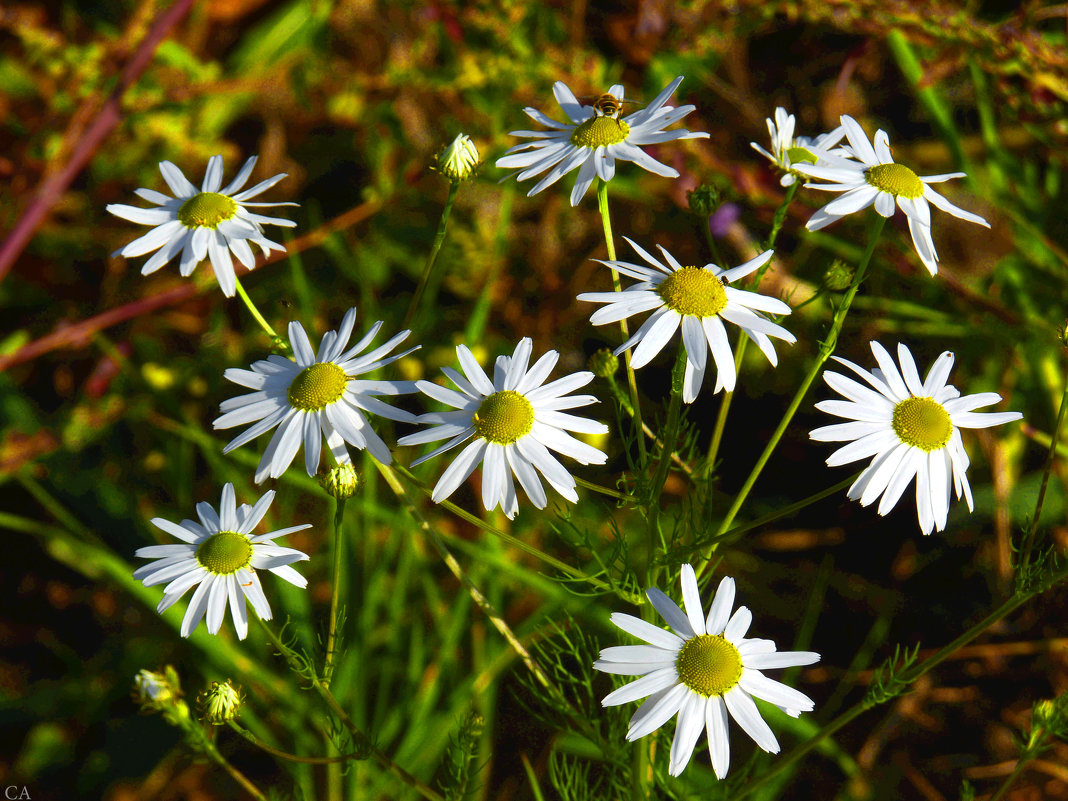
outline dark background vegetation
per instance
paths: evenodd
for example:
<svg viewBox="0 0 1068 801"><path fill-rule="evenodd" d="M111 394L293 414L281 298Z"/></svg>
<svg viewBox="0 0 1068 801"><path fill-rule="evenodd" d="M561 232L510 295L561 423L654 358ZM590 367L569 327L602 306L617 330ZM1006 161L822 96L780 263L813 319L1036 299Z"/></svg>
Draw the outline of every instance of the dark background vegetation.
<svg viewBox="0 0 1068 801"><path fill-rule="evenodd" d="M399 325L431 244L447 185L428 168L437 150L461 131L473 136L486 163L457 199L431 312L415 322L421 355L404 363L408 376L434 375L460 341L476 347L484 363L523 336L563 352L560 370L577 370L612 333L592 326L576 293L607 286L602 233L592 194L572 209L569 179L530 199L493 166L532 105L555 117L551 83L564 79L579 95L596 95L618 80L640 101L683 74L678 100L698 106L685 125L712 137L658 150L683 176L668 182L624 164L611 190L616 233L663 244L689 264L708 261L701 220L687 211L686 191L711 183L740 214L719 239L729 261L740 264L766 234L782 195L777 176L747 143L766 143L765 121L779 104L796 114L802 135L832 129L843 112L889 132L898 159L927 174L963 169L970 177L946 186L950 199L992 221L989 232L934 211L942 269L932 280L912 252L903 218L893 222L841 340L840 354L868 365L867 340L907 341L922 366L946 348L958 354L953 382L965 392L998 391L1026 422L966 435L977 512L954 503L946 533L922 538L908 496L884 519L838 495L753 534L728 551L726 565L756 617L755 632L790 648L803 629L824 659L794 682L817 701L816 722L854 702L895 643L937 649L997 604L1011 586L1010 542L1030 515L1066 368L1057 330L1068 313L1065 156L1068 85L1064 5L807 0L720 2L375 2L371 0L216 0L197 3L122 100L123 119L58 201L0 288L0 526L6 528L0 575L0 785L28 785L34 799L228 798L239 792L226 776L188 757L160 718L139 716L127 693L137 669L175 663L193 693L227 664L202 631L187 643L153 611L159 595L127 580L136 547L155 541L149 518L189 516L196 500L215 500L225 479L248 501L255 447L226 460L210 424L228 389L222 370L260 358L265 344L238 304L222 298L206 264L196 270L197 293L174 304L150 301L188 284L173 264L144 279L140 261L108 256L140 231L103 210L140 186L162 188L157 162L171 159L196 183L209 156L223 153L229 177L249 155L260 155L256 178L288 172L269 199L300 202L291 257L257 269L245 283L275 327L300 318L316 339L355 304L364 320ZM354 713L389 752L402 754L430 779L444 739L469 704L488 716L476 798L533 799L523 754L551 797L545 773L552 732L533 722L516 700L515 664L382 487L358 506L349 629ZM1068 690L1064 590L1022 608L925 678L912 693L858 719L837 736L837 748L857 764L849 779L832 758L813 756L782 790L782 799L955 799L965 778L988 797L1015 766L1014 734L1026 725L1033 702ZM105 2L8 3L0 9L0 231L11 231L43 181L67 162L163 3ZM829 306L820 300L787 321L799 340L774 371L757 357L745 365L724 443L718 489L727 501L743 481L826 330ZM549 617L587 602L522 581L539 567L460 521L442 516L439 523L515 628L535 640ZM807 298L834 256L855 261L863 246L863 223L848 220L811 237L802 223L827 196L802 190L776 246L780 257L764 291ZM807 401L745 511L753 518L844 479L806 432L827 422ZM267 589L276 611L325 614L328 506L296 479L282 482L271 520L317 523L289 543L323 558L303 599ZM1068 747L1060 742L1028 769L1008 797L1018 800L1068 798ZM263 787L286 781L275 762L224 736L227 755ZM566 559L575 558L543 518L524 505L513 532ZM1042 527L1065 546L1062 470L1056 465ZM638 374L651 411L666 398L668 356ZM603 602L576 617L604 646L618 642ZM704 447L719 399L704 392L688 414ZM587 498L575 518L608 540L602 501ZM219 647L272 662L263 643L238 643L227 630ZM607 469L581 475L611 486L625 465L616 443ZM748 762L752 745L734 731L733 771ZM682 508L687 486L672 478L664 502ZM93 318L120 306L133 310L112 326ZM465 487L454 500L478 512L477 492ZM270 707L250 677L250 706ZM367 779L367 798L396 792ZM615 418L604 388L601 418Z"/></svg>

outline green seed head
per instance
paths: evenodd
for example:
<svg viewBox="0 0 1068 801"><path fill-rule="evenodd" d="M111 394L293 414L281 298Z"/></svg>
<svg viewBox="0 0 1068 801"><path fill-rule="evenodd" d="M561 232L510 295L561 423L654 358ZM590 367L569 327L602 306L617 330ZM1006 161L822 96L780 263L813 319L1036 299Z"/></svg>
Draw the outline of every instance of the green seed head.
<svg viewBox="0 0 1068 801"><path fill-rule="evenodd" d="M306 368L293 379L288 391L288 400L291 407L305 411L318 411L340 399L344 393L348 379L345 373L338 365L331 362L324 362L314 364Z"/></svg>
<svg viewBox="0 0 1068 801"><path fill-rule="evenodd" d="M923 183L914 171L903 165L895 163L877 165L866 170L865 175L866 181L871 185L896 197L919 198L924 195L925 188Z"/></svg>
<svg viewBox="0 0 1068 801"><path fill-rule="evenodd" d="M785 155L791 164L805 162L815 164L818 160L817 156L805 147L795 145L786 149Z"/></svg>
<svg viewBox="0 0 1068 801"><path fill-rule="evenodd" d="M677 657L676 668L680 679L688 688L705 697L723 695L736 685L741 677L743 668L740 654L733 644L720 635L698 635L685 642Z"/></svg>
<svg viewBox="0 0 1068 801"><path fill-rule="evenodd" d="M953 428L950 416L943 406L929 397L910 397L896 404L892 417L892 427L901 442L928 452L940 449L946 446L952 436Z"/></svg>
<svg viewBox="0 0 1068 801"><path fill-rule="evenodd" d="M710 317L719 313L727 305L727 297L721 280L712 271L692 266L688 266L674 272L659 285L657 292L667 307L683 315L690 315L698 317Z"/></svg>
<svg viewBox="0 0 1068 801"><path fill-rule="evenodd" d="M197 548L196 555L198 562L210 572L217 575L228 575L249 566L253 552L252 544L248 537L237 532L223 531L213 535Z"/></svg>
<svg viewBox="0 0 1068 801"><path fill-rule="evenodd" d="M510 444L529 433L532 428L535 415L533 406L525 396L515 391L507 390L493 393L484 400L473 417L473 422L478 435L490 442L498 444Z"/></svg>
<svg viewBox="0 0 1068 801"><path fill-rule="evenodd" d="M570 139L571 143L580 147L592 147L604 146L621 143L626 140L630 130L629 125L621 120L607 116L594 116L579 125L573 132Z"/></svg>
<svg viewBox="0 0 1068 801"><path fill-rule="evenodd" d="M221 222L231 219L236 214L238 207L237 203L228 196L211 192L202 192L185 201L178 211L178 218L186 228L192 228L205 227L215 229Z"/></svg>

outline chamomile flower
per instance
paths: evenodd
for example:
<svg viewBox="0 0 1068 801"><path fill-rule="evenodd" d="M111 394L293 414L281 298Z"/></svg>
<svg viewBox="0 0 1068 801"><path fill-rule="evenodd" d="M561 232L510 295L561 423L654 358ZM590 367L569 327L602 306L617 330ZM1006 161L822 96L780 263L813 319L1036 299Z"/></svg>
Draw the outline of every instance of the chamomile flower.
<svg viewBox="0 0 1068 801"><path fill-rule="evenodd" d="M129 258L157 251L142 267L142 275L153 273L180 254L180 274L187 278L205 257L209 258L224 296L232 297L236 290L236 280L231 253L248 269L255 268L255 256L249 243L257 245L267 257L272 250L285 251L285 247L266 238L262 227L265 223L291 228L297 223L283 218L264 216L252 210L258 208L298 205L290 202L274 203L249 202L285 177L285 173L273 176L244 191L239 191L249 179L257 160L255 156L248 159L232 182L222 189L223 166L222 157L217 155L210 158L200 191L187 180L181 170L169 161L160 162L160 170L174 197L146 188L136 189L135 194L157 207L145 208L112 203L106 207L108 212L132 222L155 226L152 230L113 253Z"/></svg>
<svg viewBox="0 0 1068 801"><path fill-rule="evenodd" d="M897 345L899 366L878 342L869 343L879 367L870 372L845 359L834 357L863 380L864 385L843 374L824 372L825 383L847 399L818 402L815 408L850 421L818 428L809 433L812 439L825 442L849 442L828 457L827 465L836 466L871 458L871 462L849 489L848 497L868 506L881 496L878 513L885 516L895 505L914 478L919 525L924 534L945 529L952 488L973 509L972 493L965 473L970 462L961 439L959 428L984 428L1022 419L1019 412L977 413L973 410L1002 400L997 393L989 392L964 396L947 381L955 357L951 352L942 352L921 382L913 356L904 344Z"/></svg>
<svg viewBox="0 0 1068 801"><path fill-rule="evenodd" d="M251 507L246 504L236 505L233 484L227 483L223 489L218 512L207 501L196 504L199 523L188 519L176 524L162 518L154 518L151 524L180 540L182 544L156 545L139 548L135 555L156 560L135 570L133 576L147 586L168 583L156 611L162 613L193 587L197 587L190 601L181 625L181 636L188 637L206 615L208 631L214 635L220 630L228 604L239 639L247 636L246 598L261 620L271 620L272 614L256 570L266 570L300 588L306 587L308 581L289 565L310 558L306 553L274 544L276 538L308 528L309 523L253 536L252 532L265 515L276 493L268 491Z"/></svg>
<svg viewBox="0 0 1068 801"><path fill-rule="evenodd" d="M740 266L725 270L712 263L701 267L683 266L662 246L657 246L667 264L662 263L630 239L624 238L650 267L617 261L597 261L640 281L621 292L592 292L579 295L578 300L607 304L590 317L594 325L610 323L650 310L656 310L615 353L635 347L630 361L634 368L641 368L660 352L681 325L686 354L683 401L693 403L704 378L710 349L717 368L715 392L735 390L736 378L734 358L723 321L734 324L752 338L773 365L778 363L771 336L792 343L797 340L790 332L765 317L762 313L790 314L790 307L780 300L734 288L729 284L752 273L766 263L774 252L769 250Z"/></svg>
<svg viewBox="0 0 1068 801"><path fill-rule="evenodd" d="M663 130L695 110L695 105L686 105L676 108L665 104L683 80L681 76L672 81L649 105L625 117L620 117L625 102L623 85L614 85L590 105L582 104L563 82L557 81L553 88L555 97L570 122L561 123L530 107L523 110L531 118L551 131L514 131L510 135L536 140L511 147L496 163L498 167L519 169L517 181L546 173L528 193L529 197L551 185L572 170L579 170L571 196L571 206L577 205L596 177L608 182L614 177L617 160L633 162L647 171L669 178L679 177L678 171L649 156L641 147L682 139L707 138L710 134L679 129Z"/></svg>
<svg viewBox="0 0 1068 801"><path fill-rule="evenodd" d="M794 138L795 118L782 107L776 107L774 121L768 117L766 121L770 136L772 151L770 152L755 142L749 143L756 151L767 158L784 173L779 183L785 188L795 183L798 173L791 168L794 163L818 164L822 166L835 165L847 160L849 156L847 152L837 146L845 135L844 129L840 126L833 131L822 134L815 138L798 136Z"/></svg>
<svg viewBox="0 0 1068 801"><path fill-rule="evenodd" d="M726 776L730 761L728 715L765 751L778 754L779 742L759 712L753 697L769 702L793 717L814 709L814 702L802 693L764 675L762 670L807 665L819 661L819 653L800 651L777 651L773 640L745 638L753 617L745 606L731 613L735 598L735 581L729 577L722 578L706 618L704 614L695 573L690 565L681 566L681 586L685 612L657 587L646 590L649 601L674 631L668 631L627 613L612 613L611 620L619 628L649 644L603 648L593 667L605 673L642 677L610 693L602 701L602 706L614 706L646 698L631 719L626 740L634 741L655 731L677 713L678 718L670 754L669 774L677 776L685 770L701 732L706 731L712 767L720 780Z"/></svg>
<svg viewBox="0 0 1068 801"><path fill-rule="evenodd" d="M448 438L448 442L413 462L413 467L474 438L442 474L431 496L437 504L449 497L482 462L482 498L487 512L499 506L510 519L519 511L513 474L535 507L544 509L548 500L538 473L561 495L573 503L578 501L575 481L549 449L585 464L604 464L608 458L603 452L571 436L568 431L590 434L608 433L605 425L564 411L597 402L595 396L567 394L591 382L594 373L583 371L544 384L559 358L558 351L549 350L531 366L532 339L523 337L510 357L502 355L496 359L492 382L464 344L455 349L464 375L446 366L443 371L459 391L455 391L425 380L416 382L420 391L456 410L423 414L417 420L431 428L400 438L399 445L416 445Z"/></svg>
<svg viewBox="0 0 1068 801"><path fill-rule="evenodd" d="M938 258L931 233L930 204L961 219L990 228L989 223L979 216L959 208L931 188L931 184L966 176L960 172L920 177L908 167L894 162L885 130L878 130L872 144L861 127L852 117L844 115L840 118L852 152L859 162L847 162L825 165L795 164L795 172L830 183L805 183L806 187L845 193L813 214L806 226L810 230L818 230L843 217L872 205L882 217L892 217L896 205L905 213L913 243L920 259L932 275L937 273Z"/></svg>
<svg viewBox="0 0 1068 801"><path fill-rule="evenodd" d="M377 396L415 392L414 383L407 381L362 379L357 376L372 372L413 352L416 348L388 356L410 333L407 329L371 351L363 354L384 324L379 320L353 347L346 349L354 327L357 309L351 308L345 315L338 331L328 331L322 338L318 352L314 352L304 329L298 321L289 324L289 336L294 356L292 360L274 354L251 365L251 370L228 368L224 375L228 380L254 391L220 403L221 415L213 423L215 430L255 423L224 447L224 454L277 427L259 463L254 479L257 484L269 476L276 479L286 471L303 443L307 475L314 476L319 466L323 436L337 463L351 463L345 443L370 452L381 464L391 463L390 451L371 427L364 413L368 412L397 421L414 422L416 416L383 403Z"/></svg>

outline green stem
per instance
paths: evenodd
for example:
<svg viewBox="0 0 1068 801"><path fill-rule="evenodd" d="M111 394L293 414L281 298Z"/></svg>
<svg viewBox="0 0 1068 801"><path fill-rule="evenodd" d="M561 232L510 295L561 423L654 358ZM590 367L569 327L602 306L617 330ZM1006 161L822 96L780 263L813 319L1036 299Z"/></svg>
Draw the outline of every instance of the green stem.
<svg viewBox="0 0 1068 801"><path fill-rule="evenodd" d="M506 543L556 569L570 577L588 582L593 587L603 592L611 592L625 602L637 605L643 604L643 597L639 594L632 594L596 578L589 576L583 571L548 554L523 540L498 529L477 516L466 511L450 501L444 500L439 505L476 527L497 537ZM432 493L409 469L395 463L390 468L426 495L431 497ZM380 472L383 466L376 462Z"/></svg>
<svg viewBox="0 0 1068 801"><path fill-rule="evenodd" d="M717 418L702 471L700 476L707 478L713 469L721 442L734 392L725 392L718 411ZM763 250L773 249L779 233L785 221L789 207L795 196L799 182L795 181L787 190L783 200L777 209L773 219L772 228ZM735 374L739 376L742 363L749 339L743 332L735 352ZM747 291L756 291L764 275L771 264L770 260L760 268L746 286Z"/></svg>
<svg viewBox="0 0 1068 801"><path fill-rule="evenodd" d="M632 400L625 390L619 385L614 376L609 376L607 382L613 396L625 413L633 417ZM671 455L671 459L680 470L690 479L694 479L694 471L690 464L681 459L674 451ZM643 420L642 425L642 432L656 447L662 447L662 442L654 431Z"/></svg>
<svg viewBox="0 0 1068 801"><path fill-rule="evenodd" d="M309 764L328 764L353 760L360 760L365 758L362 754L356 753L327 757L314 757L297 755L270 746L260 740L252 733L238 724L234 721L229 721L230 728L254 746L278 758L293 762Z"/></svg>
<svg viewBox="0 0 1068 801"><path fill-rule="evenodd" d="M458 192L461 182L455 181L450 184L449 193L440 219L438 228L420 280L411 300L401 328L408 329L418 308L442 246L445 240L447 227L453 204Z"/></svg>
<svg viewBox="0 0 1068 801"><path fill-rule="evenodd" d="M681 418L681 409L686 362L687 362L685 344L680 342L671 376L671 390L667 417L665 421L663 443L660 451L658 464L652 481L647 509L649 552L646 567L645 582L646 586L656 586L656 562L654 555L658 548L658 537L660 530L660 499L668 474L674 452L677 444Z"/></svg>
<svg viewBox="0 0 1068 801"><path fill-rule="evenodd" d="M652 481L649 505L649 516L651 521L656 521L660 495L666 482L668 472L672 461L670 457L674 452L677 444L681 418L681 408L686 360L685 343L680 343L672 373L669 406L664 430L665 435L657 468Z"/></svg>
<svg viewBox="0 0 1068 801"><path fill-rule="evenodd" d="M259 311L251 299L240 280L235 275L236 288L239 296L254 319L261 327L274 344L287 352L289 347L285 340L280 337Z"/></svg>
<svg viewBox="0 0 1068 801"><path fill-rule="evenodd" d="M1034 513L1031 523L1026 532L1018 568L1024 569L1028 566L1033 548L1035 533L1037 529L1049 479L1056 456L1062 425L1068 405L1068 376L1066 376L1066 382L1053 431L1050 440L1049 450L1044 470Z"/></svg>
<svg viewBox="0 0 1068 801"><path fill-rule="evenodd" d="M918 665L903 671L896 678L896 683L903 689L915 682L951 655L998 621L1005 617L1038 593L1037 591L1016 594L964 633ZM735 799L744 798L782 773L821 742L867 710L876 706L880 702L866 697L821 728L815 735L783 757L767 772L758 779L740 790ZM1068 570L1063 570L1053 576L1051 587L1068 576Z"/></svg>
<svg viewBox="0 0 1068 801"><path fill-rule="evenodd" d="M716 534L711 537L694 542L691 546L686 546L694 552L688 556L684 553L677 554L681 559L692 558L700 555L699 551L710 544L728 543L740 538L743 534L778 520L791 517L804 508L848 488L859 477L860 473L854 475L788 506L780 508L759 518L735 527L721 534Z"/></svg>
<svg viewBox="0 0 1068 801"><path fill-rule="evenodd" d="M338 702L322 678L315 675L309 664L311 684L325 704L348 731L362 751L366 752L374 761L421 795L428 801L445 801L442 795L410 774L394 762L383 752L377 748L367 734L358 728ZM291 651L265 621L260 620L261 626L278 652L289 661ZM308 671L298 671L299 675L308 678Z"/></svg>
<svg viewBox="0 0 1068 801"><path fill-rule="evenodd" d="M868 246L856 271L852 283L835 313L829 333L821 345L817 357L796 393L758 460L722 521L717 534L721 534L728 530L797 410L823 366L833 353L847 314L858 289L865 276L876 245L885 223L885 218L877 214L876 222L870 235ZM715 549L714 543L712 551L696 572L700 575Z"/></svg>
<svg viewBox="0 0 1068 801"><path fill-rule="evenodd" d="M725 269L725 265L714 238L709 224L710 220L710 216L705 216L701 218L707 245L711 256L715 264Z"/></svg>
<svg viewBox="0 0 1068 801"><path fill-rule="evenodd" d="M1008 790L1012 786L1028 765L1035 757L1036 753L1031 752L1022 755L1012 773L1009 775L989 801L1000 801Z"/></svg>
<svg viewBox="0 0 1068 801"><path fill-rule="evenodd" d="M425 535L455 578L464 585L473 601L486 616L542 687L571 710L571 706L564 695L549 678L490 602L463 570L440 536L413 503L395 471L388 466L377 463L380 472L398 499ZM577 717L577 713L572 710L571 715Z"/></svg>
<svg viewBox="0 0 1068 801"><path fill-rule="evenodd" d="M345 502L345 498L337 498L335 502L334 527L334 553L332 583L326 654L323 672L323 680L329 686L332 677L337 631L338 613L343 546L343 526Z"/></svg>
<svg viewBox="0 0 1068 801"><path fill-rule="evenodd" d="M633 410L633 416L639 430L637 439L641 465L646 463L646 449L645 440L642 434L643 423L635 374L631 362L631 353L629 349L624 352L624 362ZM599 210L602 220L607 252L609 261L616 261L616 254L608 204L607 190L608 184L599 178L597 193ZM611 267L613 290L622 293L622 288L619 273ZM625 318L619 321L624 342L630 338L627 320Z"/></svg>
<svg viewBox="0 0 1068 801"><path fill-rule="evenodd" d="M258 801L266 801L266 797L244 774L231 764L219 751L211 740L195 722L190 721L188 729L195 732L202 745L204 751L211 760L221 767L250 795Z"/></svg>

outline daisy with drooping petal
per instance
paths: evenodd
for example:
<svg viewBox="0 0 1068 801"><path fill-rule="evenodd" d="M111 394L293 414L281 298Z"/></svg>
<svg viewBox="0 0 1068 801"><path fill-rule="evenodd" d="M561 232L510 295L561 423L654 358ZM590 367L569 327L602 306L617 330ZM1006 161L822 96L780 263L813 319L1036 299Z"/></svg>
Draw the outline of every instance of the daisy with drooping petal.
<svg viewBox="0 0 1068 801"><path fill-rule="evenodd" d="M730 760L728 714L765 752L779 753L778 741L752 699L766 700L794 718L814 708L814 702L804 694L764 675L762 670L808 665L821 659L816 652L778 651L772 640L745 638L753 617L745 606L731 613L735 598L735 581L725 576L720 583L708 615L704 616L695 572L690 565L682 565L680 578L685 612L657 587L646 590L649 601L674 631L668 631L627 613L612 613L611 620L616 626L649 644L604 648L593 667L605 673L642 677L614 691L602 700L602 706L614 706L646 698L631 719L626 740L633 741L653 732L677 714L678 718L670 755L669 774L679 776L688 763L699 737L705 730L714 773L721 779L727 775Z"/></svg>
<svg viewBox="0 0 1068 801"><path fill-rule="evenodd" d="M276 479L286 471L303 443L307 475L315 475L320 461L323 436L337 463L351 462L345 443L370 452L380 463L391 464L390 450L370 426L365 411L398 421L415 422L416 416L382 402L376 396L404 394L416 391L413 381L359 379L359 375L372 372L413 352L417 347L388 356L411 332L406 329L370 352L363 354L384 323L379 320L355 345L346 350L356 319L356 308L351 308L345 315L339 330L324 334L318 352L314 352L304 329L298 321L289 324L289 336L294 356L292 360L275 354L253 364L250 370L228 368L224 375L228 380L255 391L221 402L221 415L212 426L217 430L255 422L223 449L224 454L277 427L258 466L254 479L257 484L269 476Z"/></svg>
<svg viewBox="0 0 1068 801"><path fill-rule="evenodd" d="M573 503L578 501L575 480L549 450L568 456L585 465L606 463L605 453L571 436L568 431L590 434L608 433L607 425L567 413L571 409L598 402L592 395L567 395L590 382L595 375L584 370L544 384L559 358L558 351L549 350L531 366L532 339L523 337L510 357L502 355L496 359L492 382L464 344L455 349L464 375L446 366L443 371L459 391L455 391L425 380L416 382L420 391L456 410L422 414L417 422L430 424L431 428L400 438L399 445L416 445L448 438L448 442L413 462L413 467L475 437L443 473L433 491L432 498L437 504L449 497L482 462L482 498L487 512L499 506L510 519L519 511L513 474L536 508L544 508L548 501L538 473L561 495Z"/></svg>
<svg viewBox="0 0 1068 801"><path fill-rule="evenodd" d="M255 156L248 159L232 182L222 189L223 166L222 157L217 155L211 158L200 190L187 180L181 170L169 161L160 162L160 170L174 197L149 189L137 189L135 195L157 206L148 209L113 203L106 207L108 212L132 222L155 226L152 230L112 254L130 258L157 251L142 267L142 275L153 273L180 254L180 274L187 278L204 258L209 257L224 296L232 297L236 290L236 280L231 253L249 270L255 268L255 256L249 243L259 246L265 257L273 250L285 251L285 247L266 238L261 227L266 223L291 228L296 222L282 218L263 216L252 209L259 208L298 205L290 202L274 203L249 202L255 197L286 177L285 173L273 176L244 191L239 191L248 180L257 161Z"/></svg>
<svg viewBox="0 0 1068 801"><path fill-rule="evenodd" d="M878 130L872 144L861 127L852 117L843 114L841 121L853 154L861 163L847 162L830 165L797 163L794 168L798 173L831 183L805 183L806 187L845 193L816 212L806 225L809 230L818 230L845 216L873 205L882 217L891 217L897 205L906 215L911 236L919 258L932 275L936 274L938 258L931 233L931 204L955 217L990 228L989 223L979 216L959 208L931 188L931 184L966 176L960 172L921 177L904 165L895 163L888 144L888 136L884 130Z"/></svg>
<svg viewBox="0 0 1068 801"><path fill-rule="evenodd" d="M159 529L181 540L182 544L157 545L139 548L135 555L156 560L135 570L133 577L148 586L167 583L157 611L162 613L194 586L198 586L190 601L181 626L181 636L188 637L206 614L209 633L219 632L228 604L239 639L247 636L246 598L261 620L271 620L272 613L256 571L264 568L299 588L305 588L308 581L289 565L310 558L306 553L274 544L276 538L308 528L312 524L303 524L255 536L251 533L263 518L276 493L268 490L252 507L247 504L236 505L233 484L227 483L223 489L218 512L205 502L197 503L198 522L185 519L179 525L158 517L150 521Z"/></svg>
<svg viewBox="0 0 1068 801"><path fill-rule="evenodd" d="M848 497L866 506L882 496L877 512L885 516L895 505L914 478L919 525L924 535L945 529L952 487L973 511L973 500L966 474L969 461L960 436L959 428L984 428L1022 419L1019 412L978 413L973 410L1002 400L997 393L989 392L964 396L947 381L955 357L951 352L942 352L921 382L913 356L905 345L899 343L897 351L900 369L880 343L872 341L870 345L879 367L870 372L845 359L833 357L858 375L865 384L834 372L824 372L825 383L847 399L818 402L815 408L851 421L812 430L810 438L825 442L849 442L827 458L827 465L837 466L872 457L869 465L849 489Z"/></svg>
<svg viewBox="0 0 1068 801"><path fill-rule="evenodd" d="M630 364L635 368L641 368L660 352L681 325L686 354L683 400L688 404L694 401L704 378L710 349L717 368L715 392L734 390L736 382L734 358L723 321L736 325L755 341L772 365L777 365L777 357L770 336L792 343L797 339L789 332L761 314L790 314L790 307L780 300L729 286L767 263L774 252L770 250L735 268L724 270L712 263L699 267L682 265L662 246L657 246L667 265L662 263L631 240L623 237L651 267L616 261L597 261L640 281L621 292L597 292L580 294L577 299L607 304L591 316L591 322L596 325L614 322L645 311L656 310L617 351L616 355L635 345Z"/></svg>
<svg viewBox="0 0 1068 801"><path fill-rule="evenodd" d="M764 156L785 173L779 182L782 186L787 187L795 183L798 173L791 168L794 163L818 164L822 166L837 165L848 160L849 155L844 149L837 146L845 135L844 128L840 126L833 131L822 134L815 138L798 136L794 138L795 118L782 107L776 107L774 121L768 117L766 121L770 136L772 151L770 152L755 142L751 142L751 147Z"/></svg>
<svg viewBox="0 0 1068 801"><path fill-rule="evenodd" d="M522 180L546 173L528 193L531 197L576 168L579 172L571 196L571 205L576 206L596 177L608 182L614 177L617 160L633 162L652 173L671 178L679 177L678 171L649 156L641 147L681 139L707 138L710 134L679 129L668 131L664 129L695 110L695 105L685 105L677 108L665 105L683 79L680 75L647 106L625 117L619 117L625 102L623 85L614 85L591 105L581 104L564 82L555 82L553 89L555 97L570 122L561 123L530 107L523 110L534 121L552 130L544 131L515 131L510 134L536 140L511 147L496 163L497 167L518 169L517 179Z"/></svg>

